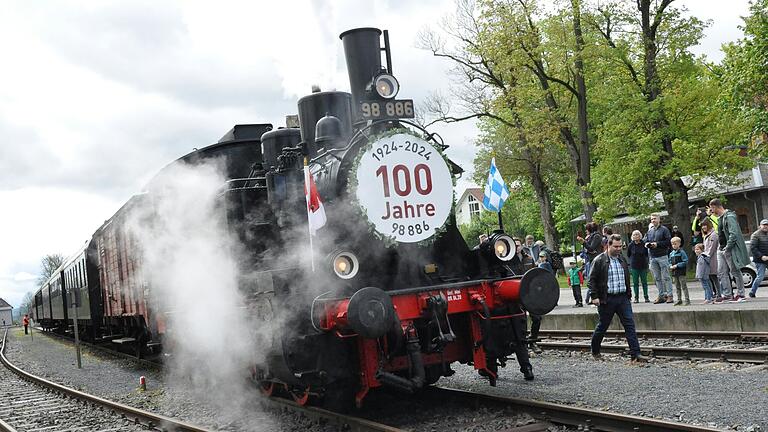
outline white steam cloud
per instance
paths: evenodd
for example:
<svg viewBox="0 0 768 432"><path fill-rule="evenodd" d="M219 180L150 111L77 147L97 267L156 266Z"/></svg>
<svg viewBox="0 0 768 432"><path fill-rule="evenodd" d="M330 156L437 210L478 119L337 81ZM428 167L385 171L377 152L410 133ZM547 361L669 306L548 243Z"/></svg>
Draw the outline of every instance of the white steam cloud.
<svg viewBox="0 0 768 432"><path fill-rule="evenodd" d="M165 350L172 354L166 365L169 383L190 391L200 401L210 404L224 418L237 419L244 413L253 410L252 401L256 392L247 385L248 368L258 357L249 328L250 321L237 285L239 244L226 226L226 211L219 195L226 180L215 164L192 165L176 164L165 169L160 181L161 186L151 191L145 204L128 224L143 249L142 270L149 285L156 311L163 312L167 330L163 341Z"/></svg>

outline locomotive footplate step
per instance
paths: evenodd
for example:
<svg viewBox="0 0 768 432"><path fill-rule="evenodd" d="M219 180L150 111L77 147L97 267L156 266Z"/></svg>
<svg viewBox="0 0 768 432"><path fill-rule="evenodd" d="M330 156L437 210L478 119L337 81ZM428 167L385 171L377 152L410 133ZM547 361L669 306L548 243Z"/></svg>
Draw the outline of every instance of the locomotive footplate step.
<svg viewBox="0 0 768 432"><path fill-rule="evenodd" d="M121 344L132 343L136 341L136 338L126 337L125 338L113 339L112 342L114 343Z"/></svg>

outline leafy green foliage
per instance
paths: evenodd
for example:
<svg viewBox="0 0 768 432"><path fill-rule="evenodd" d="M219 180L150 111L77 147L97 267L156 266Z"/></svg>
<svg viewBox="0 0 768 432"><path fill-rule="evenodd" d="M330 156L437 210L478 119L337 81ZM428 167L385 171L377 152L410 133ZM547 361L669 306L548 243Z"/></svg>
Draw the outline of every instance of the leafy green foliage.
<svg viewBox="0 0 768 432"><path fill-rule="evenodd" d="M750 145L753 154L764 159L768 157L768 0L756 0L750 3L750 16L746 17L742 28L745 34L743 39L723 45L723 49L726 55L722 65L713 67L723 82L723 90L720 95L720 101L724 108L728 109L739 119L742 132L736 144Z"/></svg>
<svg viewBox="0 0 768 432"><path fill-rule="evenodd" d="M556 231L567 247L574 233L570 221L585 209L576 180L583 181L574 167L574 151L563 138L563 130L578 131L575 59L579 52L573 30L574 13L580 9L584 43L581 53L588 103L591 180L587 185L599 207L595 219L606 222L621 212L639 216L665 207L678 219L687 218L685 205L672 205L687 200L686 191L693 190L699 196L715 196L738 181L736 174L752 167L755 158L740 157L737 145L750 145L752 154L768 159L768 0L754 0L744 24L745 38L723 46L727 57L720 66L693 55L691 48L699 43L709 23L690 15L686 9L668 1L574 0L545 7L539 0L477 0L478 13L462 21L469 33L457 33L467 60L459 77L475 98L466 100L469 107L480 107L484 114L479 116L481 132L475 164L478 185L484 184L489 160L493 156L513 191L503 213L505 228L516 235L533 234L541 239L543 214L532 180L539 174L549 197ZM482 216L465 230L472 244L483 227L496 225L496 214ZM641 4L649 5L651 27L641 28ZM651 30L656 44L650 50L645 30ZM459 1L464 13L472 9L472 0ZM477 73L485 66L492 74Z"/></svg>

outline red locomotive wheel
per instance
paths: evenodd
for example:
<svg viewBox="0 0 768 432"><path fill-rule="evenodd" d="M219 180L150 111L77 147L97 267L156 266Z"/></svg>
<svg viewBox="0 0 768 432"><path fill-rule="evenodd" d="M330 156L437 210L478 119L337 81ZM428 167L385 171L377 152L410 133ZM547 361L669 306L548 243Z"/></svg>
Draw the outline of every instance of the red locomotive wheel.
<svg viewBox="0 0 768 432"><path fill-rule="evenodd" d="M290 391L290 393L294 401L301 406L305 406L308 403L310 395L309 388L303 390L299 390L295 389Z"/></svg>
<svg viewBox="0 0 768 432"><path fill-rule="evenodd" d="M273 395L275 391L276 387L276 383L275 383L271 381L264 381L260 382L260 387L261 391L264 395L269 397Z"/></svg>

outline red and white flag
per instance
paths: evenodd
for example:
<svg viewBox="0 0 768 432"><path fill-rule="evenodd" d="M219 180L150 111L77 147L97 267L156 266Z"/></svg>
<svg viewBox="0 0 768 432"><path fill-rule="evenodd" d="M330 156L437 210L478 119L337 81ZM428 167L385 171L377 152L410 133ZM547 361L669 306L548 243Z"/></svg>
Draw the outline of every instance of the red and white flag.
<svg viewBox="0 0 768 432"><path fill-rule="evenodd" d="M323 205L308 166L304 165L305 189L305 195L307 204L309 231L311 235L314 235L318 229L325 225L327 220Z"/></svg>

